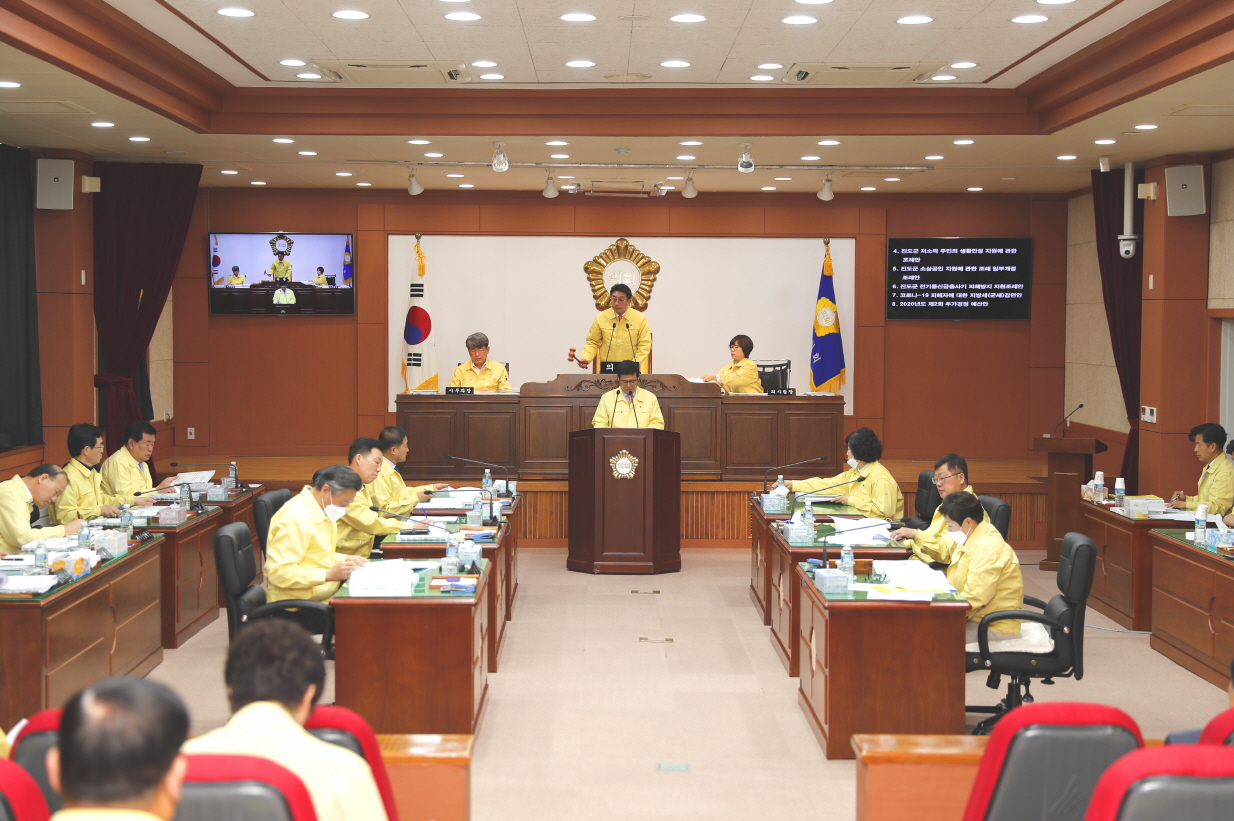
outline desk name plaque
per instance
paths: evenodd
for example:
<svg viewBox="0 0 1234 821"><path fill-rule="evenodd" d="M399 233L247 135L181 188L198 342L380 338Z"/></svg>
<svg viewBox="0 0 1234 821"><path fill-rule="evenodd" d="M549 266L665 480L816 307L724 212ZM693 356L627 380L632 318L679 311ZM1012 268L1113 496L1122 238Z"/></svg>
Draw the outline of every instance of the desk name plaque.
<svg viewBox="0 0 1234 821"><path fill-rule="evenodd" d="M445 392L448 395L473 395L475 391L474 387L463 387L452 386L446 387Z"/></svg>

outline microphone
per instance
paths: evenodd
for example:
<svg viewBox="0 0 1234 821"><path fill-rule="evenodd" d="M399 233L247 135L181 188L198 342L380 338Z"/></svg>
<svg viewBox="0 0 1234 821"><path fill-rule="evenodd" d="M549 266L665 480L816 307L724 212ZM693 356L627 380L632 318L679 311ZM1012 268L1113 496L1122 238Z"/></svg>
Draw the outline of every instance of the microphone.
<svg viewBox="0 0 1234 821"><path fill-rule="evenodd" d="M631 352L631 358L637 362L637 358L633 341L631 329L629 321L627 319L626 326L628 339Z"/></svg>
<svg viewBox="0 0 1234 821"><path fill-rule="evenodd" d="M835 535L841 531L837 531L834 533L825 535L822 540L823 552L822 566L825 568L829 567L828 552L828 540L831 535ZM876 524L871 524L847 530L845 533L886 526L890 527L890 519L883 520Z"/></svg>
<svg viewBox="0 0 1234 821"><path fill-rule="evenodd" d="M495 495L491 489L482 489L481 493L489 493L489 514L487 519L482 523L486 526L493 526L500 527L500 522L494 511Z"/></svg>
<svg viewBox="0 0 1234 821"><path fill-rule="evenodd" d="M609 344L606 350L606 355L603 361L609 361L609 354L611 354L611 347L615 333L615 330L617 326L617 321L615 320L613 321L611 331ZM599 368L597 368L597 372L600 372Z"/></svg>
<svg viewBox="0 0 1234 821"><path fill-rule="evenodd" d="M247 491L250 489L240 480L237 463L233 461L228 463L187 463L173 462L169 463L169 467L190 466L222 466L235 469L235 475L237 487L243 491Z"/></svg>
<svg viewBox="0 0 1234 821"><path fill-rule="evenodd" d="M1054 439L1059 427L1063 425L1074 413L1085 406L1084 403L1081 403L1061 420L1055 427L1050 437Z"/></svg>
<svg viewBox="0 0 1234 821"><path fill-rule="evenodd" d="M371 505L368 510L384 516L398 520L413 522L418 525L423 525L430 528L434 528L445 531L449 535L454 535L453 532L441 525L427 521L423 522L417 521L413 517L396 513L382 509L375 505ZM429 515L421 507L422 515Z"/></svg>
<svg viewBox="0 0 1234 821"><path fill-rule="evenodd" d="M613 405L610 411L610 421L609 428L612 428L615 415L615 410L617 406L617 403L620 397L621 389L618 387L615 394Z"/></svg>
<svg viewBox="0 0 1234 821"><path fill-rule="evenodd" d="M133 494L134 497L140 496L159 493L168 491L170 488L153 488L149 490L139 491L135 491Z"/></svg>
<svg viewBox="0 0 1234 821"><path fill-rule="evenodd" d="M814 491L798 494L800 496L804 496L818 494L831 489L854 483L860 483L866 481L867 477L861 475L860 477Z"/></svg>
<svg viewBox="0 0 1234 821"><path fill-rule="evenodd" d="M800 465L815 461L819 461L827 458L823 456L821 456L797 462L770 468L765 472L764 476L763 493L767 492L767 480L770 473L781 469Z"/></svg>
<svg viewBox="0 0 1234 821"><path fill-rule="evenodd" d="M486 462L448 454L446 454L444 458L451 460L466 462L500 469L504 472L506 485L506 490L495 494L499 498L511 498L513 494L510 490L509 477L509 472L507 468L499 464Z"/></svg>

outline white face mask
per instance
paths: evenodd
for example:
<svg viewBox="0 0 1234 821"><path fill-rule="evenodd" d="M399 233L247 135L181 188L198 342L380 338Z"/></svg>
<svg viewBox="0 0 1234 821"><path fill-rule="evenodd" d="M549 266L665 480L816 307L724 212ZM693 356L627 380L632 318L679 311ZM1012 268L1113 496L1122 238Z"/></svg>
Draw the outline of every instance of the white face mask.
<svg viewBox="0 0 1234 821"><path fill-rule="evenodd" d="M956 531L947 531L947 535L956 543L960 545L965 545L968 536L961 530Z"/></svg>
<svg viewBox="0 0 1234 821"><path fill-rule="evenodd" d="M857 469L859 464L858 460L850 457L846 461L849 466L853 469Z"/></svg>
<svg viewBox="0 0 1234 821"><path fill-rule="evenodd" d="M344 516L346 512L346 507L344 507L332 504L329 504L324 507L324 511L326 515L331 522L336 522Z"/></svg>

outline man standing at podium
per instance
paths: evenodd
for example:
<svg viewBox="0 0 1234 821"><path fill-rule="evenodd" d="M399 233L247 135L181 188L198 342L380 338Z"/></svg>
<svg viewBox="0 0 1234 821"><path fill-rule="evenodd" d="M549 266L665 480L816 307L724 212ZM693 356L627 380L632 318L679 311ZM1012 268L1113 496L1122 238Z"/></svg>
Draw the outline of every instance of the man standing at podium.
<svg viewBox="0 0 1234 821"><path fill-rule="evenodd" d="M650 354L652 338L648 322L642 313L630 307L633 292L626 284L618 283L610 289L610 307L597 314L587 335L582 357L577 359L580 368L585 368L598 358L601 362L612 361L633 360L641 370L646 370L646 361Z"/></svg>
<svg viewBox="0 0 1234 821"><path fill-rule="evenodd" d="M664 429L664 422L656 395L638 386L639 367L636 362L629 360L619 361L616 367L620 387L603 395L592 420L593 428L647 428Z"/></svg>

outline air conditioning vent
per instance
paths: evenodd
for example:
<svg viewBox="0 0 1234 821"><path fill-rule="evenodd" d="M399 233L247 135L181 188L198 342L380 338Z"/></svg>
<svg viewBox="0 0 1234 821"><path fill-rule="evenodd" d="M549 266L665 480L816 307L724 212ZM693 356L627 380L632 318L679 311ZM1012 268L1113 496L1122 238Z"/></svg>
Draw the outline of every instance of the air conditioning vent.
<svg viewBox="0 0 1234 821"><path fill-rule="evenodd" d="M652 196L661 196L665 193L656 187L653 182L620 180L595 180L578 182L568 193L582 193L589 196L632 197L640 198Z"/></svg>
<svg viewBox="0 0 1234 821"><path fill-rule="evenodd" d="M14 100L10 101L0 102L0 112L12 114L92 114L96 112L72 102L64 100Z"/></svg>
<svg viewBox="0 0 1234 821"><path fill-rule="evenodd" d="M940 62L891 62L870 64L856 63L797 63L790 66L780 80L787 84L860 86L890 86L903 85L929 78L946 63Z"/></svg>
<svg viewBox="0 0 1234 821"><path fill-rule="evenodd" d="M466 64L454 61L327 60L314 60L312 64L321 70L324 79L335 82L365 85L390 85L413 86L471 83L472 77Z"/></svg>

